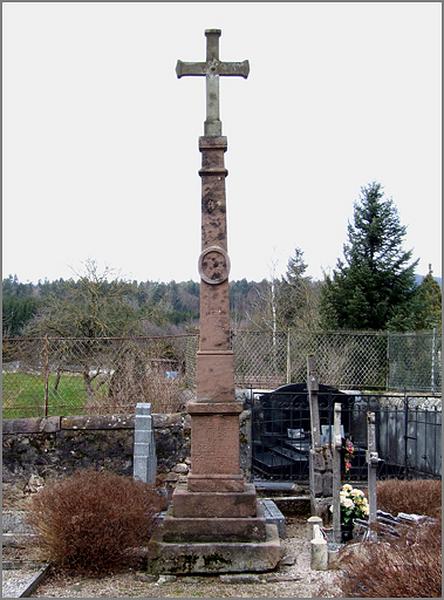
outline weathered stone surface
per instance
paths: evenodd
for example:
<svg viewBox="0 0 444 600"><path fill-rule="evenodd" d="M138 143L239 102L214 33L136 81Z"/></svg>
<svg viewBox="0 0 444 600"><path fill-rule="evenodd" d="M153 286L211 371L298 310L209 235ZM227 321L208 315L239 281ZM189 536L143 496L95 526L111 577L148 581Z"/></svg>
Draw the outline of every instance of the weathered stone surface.
<svg viewBox="0 0 444 600"><path fill-rule="evenodd" d="M313 512L318 516L319 516L326 521L331 517L330 507L333 501L332 496L324 498L320 497L321 498L315 498L314 501Z"/></svg>
<svg viewBox="0 0 444 600"><path fill-rule="evenodd" d="M162 575L158 577L157 581L158 585L164 585L168 583L172 583L172 582L176 581L177 577L173 575Z"/></svg>
<svg viewBox="0 0 444 600"><path fill-rule="evenodd" d="M171 515L167 515L162 522L162 533L163 541L168 542L190 542L188 543L200 542L225 541L229 542L242 541L264 541L266 537L266 523L264 517L229 518L178 518Z"/></svg>
<svg viewBox="0 0 444 600"><path fill-rule="evenodd" d="M152 413L153 424L154 428L160 429L172 427L174 426L179 427L183 427L185 418L187 416L181 413L164 414L156 413Z"/></svg>
<svg viewBox="0 0 444 600"><path fill-rule="evenodd" d="M74 426L77 422L78 429L63 429L52 432L12 433L3 436L3 480L12 483L16 481L28 481L31 474L37 474L45 479L56 478L72 473L75 469L91 467L108 469L119 474L132 475L134 432L132 428L108 427L109 422L117 424L117 420L104 417L106 429L84 427L87 417L80 417L69 422ZM157 423L165 426L155 428L156 449L159 473L167 473L190 456L190 438L189 419L184 415L166 415L165 419L157 418ZM128 423L135 418L128 414L124 420L120 420L120 425ZM7 425L10 420L4 420L3 426ZM9 431L13 430L15 426L9 425ZM65 417L65 427L69 424ZM95 425L99 426L99 421L95 420ZM154 421L159 415L154 415ZM15 421L29 421L20 419Z"/></svg>
<svg viewBox="0 0 444 600"><path fill-rule="evenodd" d="M247 481L251 481L252 475L252 435L251 410L243 410L239 417L240 426L239 437L240 446L239 450L240 454L240 467Z"/></svg>
<svg viewBox="0 0 444 600"><path fill-rule="evenodd" d="M192 492L243 492L245 488L244 476L240 474L236 475L213 474L211 473L199 474L189 473L187 480L188 484L188 490Z"/></svg>
<svg viewBox="0 0 444 600"><path fill-rule="evenodd" d="M317 471L313 471L312 476L312 493L317 496L322 494L324 489L323 484L324 473L321 473Z"/></svg>
<svg viewBox="0 0 444 600"><path fill-rule="evenodd" d="M322 449L316 449L312 454L313 465L314 469L315 469L319 471L324 471L326 467L324 455L322 451Z"/></svg>
<svg viewBox="0 0 444 600"><path fill-rule="evenodd" d="M310 514L310 496L289 496L287 497L273 497L273 500L282 513L287 516L301 515L305 515Z"/></svg>
<svg viewBox="0 0 444 600"><path fill-rule="evenodd" d="M246 573L238 574L225 574L219 576L222 583L231 584L257 584L263 582L263 578L256 574Z"/></svg>
<svg viewBox="0 0 444 600"><path fill-rule="evenodd" d="M234 359L232 350L222 350L218 352L200 350L197 355L197 363L196 370L198 399L209 399L209 401L226 402L234 401Z"/></svg>
<svg viewBox="0 0 444 600"><path fill-rule="evenodd" d="M27 523L26 518L26 511L2 511L2 527L3 533L32 533L33 531L31 526Z"/></svg>
<svg viewBox="0 0 444 600"><path fill-rule="evenodd" d="M272 523L276 525L278 529L279 535L282 539L286 537L286 525L284 516L277 506L273 500L269 499L263 499L259 501L263 508L264 514L265 519L268 524Z"/></svg>
<svg viewBox="0 0 444 600"><path fill-rule="evenodd" d="M314 527L315 525L320 526L322 526L322 518L316 515L312 516L307 519L307 528L306 526L307 539L311 541L314 537Z"/></svg>
<svg viewBox="0 0 444 600"><path fill-rule="evenodd" d="M112 429L134 429L134 416L116 415L110 415L108 416L77 416L61 417L61 429L68 429L76 430L80 429L95 429L99 430Z"/></svg>
<svg viewBox="0 0 444 600"><path fill-rule="evenodd" d="M151 403L136 403L136 409L134 431L133 477L147 483L155 484L157 472L157 461L155 439L151 411Z"/></svg>
<svg viewBox="0 0 444 600"><path fill-rule="evenodd" d="M173 472L181 474L187 474L189 470L189 468L187 464L183 463L179 463L173 468Z"/></svg>
<svg viewBox="0 0 444 600"><path fill-rule="evenodd" d="M279 536L275 525L266 525L266 542L237 542L179 543L169 543L162 540L160 528L153 536L149 544L149 556L148 569L154 573L189 574L207 573L254 572L260 572L274 569L281 558L281 550Z"/></svg>
<svg viewBox="0 0 444 600"><path fill-rule="evenodd" d="M331 496L333 487L333 475L331 471L327 471L323 474L322 479L322 492L323 496Z"/></svg>
<svg viewBox="0 0 444 600"><path fill-rule="evenodd" d="M60 428L60 417L48 417L46 418L33 418L11 419L5 419L3 422L3 428L2 430L4 435L22 433L35 433L46 432L46 433L58 431Z"/></svg>
<svg viewBox="0 0 444 600"><path fill-rule="evenodd" d="M181 486L177 486L173 494L172 503L174 517L197 517L203 515L210 517L255 517L257 509L255 488L252 484L246 484L244 492L191 492Z"/></svg>
<svg viewBox="0 0 444 600"><path fill-rule="evenodd" d="M191 451L192 473L196 475L201 474L231 474L236 475L240 474L239 457L239 419L237 415L219 415L194 415L192 421L192 440Z"/></svg>
<svg viewBox="0 0 444 600"><path fill-rule="evenodd" d="M311 541L311 570L328 570L328 553L327 540L320 538L316 538Z"/></svg>

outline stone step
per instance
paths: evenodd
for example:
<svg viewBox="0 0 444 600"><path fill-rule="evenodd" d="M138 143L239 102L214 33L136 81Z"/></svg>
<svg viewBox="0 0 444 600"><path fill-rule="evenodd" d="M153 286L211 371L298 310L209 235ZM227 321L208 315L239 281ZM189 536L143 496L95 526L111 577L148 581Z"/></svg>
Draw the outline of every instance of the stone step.
<svg viewBox="0 0 444 600"><path fill-rule="evenodd" d="M304 486L291 481L259 481L255 480L253 481L258 495L269 497L291 495L302 495L306 494L309 495L309 491L308 486Z"/></svg>
<svg viewBox="0 0 444 600"><path fill-rule="evenodd" d="M3 533L8 533L12 532L17 533L32 533L32 529L30 525L26 522L26 511L3 511L2 514L2 529Z"/></svg>
<svg viewBox="0 0 444 600"><path fill-rule="evenodd" d="M285 517L279 509L274 501L270 499L264 499L259 501L263 508L264 514L265 519L267 524L274 524L277 526L280 538L286 538L286 530Z"/></svg>
<svg viewBox="0 0 444 600"><path fill-rule="evenodd" d="M28 546L28 545L37 543L38 535L31 533L23 533L10 532L6 533L3 533L2 537L3 547L11 547L22 548Z"/></svg>
<svg viewBox="0 0 444 600"><path fill-rule="evenodd" d="M273 570L281 558L281 545L276 525L266 525L266 540L262 542L243 542L173 543L163 541L161 529L155 531L149 543L149 568L152 573L183 574L212 574L242 572L260 572Z"/></svg>
<svg viewBox="0 0 444 600"><path fill-rule="evenodd" d="M305 515L311 515L311 505L309 496L303 495L299 496L274 496L271 498L264 498L261 500L272 500L283 514L284 516Z"/></svg>

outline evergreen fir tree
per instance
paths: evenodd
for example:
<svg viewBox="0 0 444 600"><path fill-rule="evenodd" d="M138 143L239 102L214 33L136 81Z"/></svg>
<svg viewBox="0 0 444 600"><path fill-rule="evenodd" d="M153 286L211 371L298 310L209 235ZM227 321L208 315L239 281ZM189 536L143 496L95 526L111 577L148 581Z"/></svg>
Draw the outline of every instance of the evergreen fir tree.
<svg viewBox="0 0 444 600"><path fill-rule="evenodd" d="M416 317L415 329L419 330L424 329L431 329L435 326L440 332L442 321L442 294L441 289L433 276L431 266L429 264L429 271L418 287L415 293Z"/></svg>
<svg viewBox="0 0 444 600"><path fill-rule="evenodd" d="M384 330L398 317L399 321L399 329L409 329L410 306L415 287L414 269L418 261L410 263L412 252L403 250L402 245L407 229L400 224L398 212L392 200L385 198L381 184L373 182L361 189L361 195L359 201L355 203L353 224L348 223L348 242L344 246L344 261L339 259L332 277L326 277L321 299L321 315L323 328L339 329ZM401 312L405 318L400 318Z"/></svg>
<svg viewBox="0 0 444 600"><path fill-rule="evenodd" d="M312 282L311 277L305 275L307 265L304 261L303 252L300 248L296 247L293 255L288 259L286 274L279 283L277 287L277 301L278 323L281 328L294 327L301 329L315 329L318 325L318 307L319 301L318 286Z"/></svg>

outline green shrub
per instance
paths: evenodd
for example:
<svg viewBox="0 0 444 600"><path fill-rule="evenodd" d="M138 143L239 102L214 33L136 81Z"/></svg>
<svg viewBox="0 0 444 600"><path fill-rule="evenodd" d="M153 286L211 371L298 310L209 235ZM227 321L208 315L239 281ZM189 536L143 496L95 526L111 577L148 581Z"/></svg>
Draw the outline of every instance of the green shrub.
<svg viewBox="0 0 444 600"><path fill-rule="evenodd" d="M151 485L109 472L88 469L79 471L61 481L49 484L36 494L31 502L29 520L39 538L40 544L48 559L57 566L72 572L99 575L111 572L128 565L130 549L146 546L151 534L156 514L162 509L164 501Z"/></svg>

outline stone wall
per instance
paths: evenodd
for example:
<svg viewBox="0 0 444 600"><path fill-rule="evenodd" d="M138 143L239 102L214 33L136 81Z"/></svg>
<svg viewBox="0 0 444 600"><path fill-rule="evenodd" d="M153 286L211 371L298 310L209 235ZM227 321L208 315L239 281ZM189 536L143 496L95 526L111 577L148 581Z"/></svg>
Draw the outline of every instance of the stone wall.
<svg viewBox="0 0 444 600"><path fill-rule="evenodd" d="M134 415L112 415L110 416L88 416L11 419L3 421L3 481L7 483L26 483L32 475L37 475L45 480L58 478L70 474L78 468L104 468L123 475L132 475L134 432ZM187 475L190 463L190 438L191 434L190 417L185 413L175 414L153 414L158 470L158 481L173 487L181 475ZM241 415L240 443L241 447L241 465L248 479L251 473L251 453L250 412L245 410Z"/></svg>

